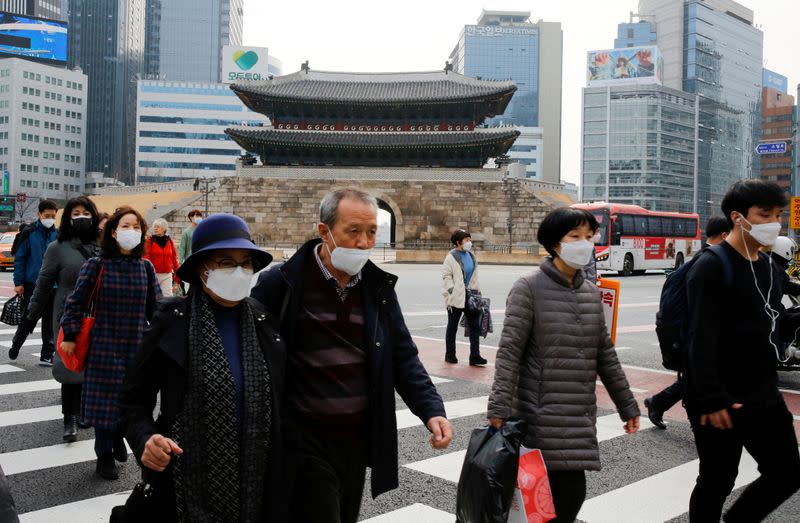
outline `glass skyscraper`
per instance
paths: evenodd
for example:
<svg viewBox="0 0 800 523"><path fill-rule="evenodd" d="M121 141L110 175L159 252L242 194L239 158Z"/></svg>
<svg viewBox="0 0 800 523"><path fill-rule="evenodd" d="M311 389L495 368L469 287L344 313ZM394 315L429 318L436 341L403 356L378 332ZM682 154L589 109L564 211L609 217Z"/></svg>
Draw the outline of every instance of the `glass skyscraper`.
<svg viewBox="0 0 800 523"><path fill-rule="evenodd" d="M652 24L645 21L622 23L618 25L618 32L617 37L614 42L614 48L618 49L621 48L647 46L656 44L656 33Z"/></svg>
<svg viewBox="0 0 800 523"><path fill-rule="evenodd" d="M62 5L61 0L0 0L0 11L4 11L32 16L60 20L66 20L66 14Z"/></svg>

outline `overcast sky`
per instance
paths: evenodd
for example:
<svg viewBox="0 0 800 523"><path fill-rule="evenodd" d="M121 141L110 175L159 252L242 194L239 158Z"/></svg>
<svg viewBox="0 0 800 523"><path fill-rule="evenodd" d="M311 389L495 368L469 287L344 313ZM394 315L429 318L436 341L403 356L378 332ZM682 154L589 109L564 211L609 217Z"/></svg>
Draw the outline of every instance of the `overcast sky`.
<svg viewBox="0 0 800 523"><path fill-rule="evenodd" d="M558 0L546 1L492 0L389 0L244 0L244 45L269 47L270 54L283 61L284 75L297 71L303 61L308 60L311 68L319 70L371 72L380 71L421 71L442 69L465 24L474 24L483 9L531 11L531 20L561 21L564 37L562 131L562 179L578 183L579 176L581 88L585 86L585 54L587 50L612 48L618 23L628 21L630 12L637 10L639 0ZM796 48L800 3L796 0L741 0L742 5L755 9L755 22L764 32L764 66L788 77L790 94L795 94L800 75L800 62Z"/></svg>

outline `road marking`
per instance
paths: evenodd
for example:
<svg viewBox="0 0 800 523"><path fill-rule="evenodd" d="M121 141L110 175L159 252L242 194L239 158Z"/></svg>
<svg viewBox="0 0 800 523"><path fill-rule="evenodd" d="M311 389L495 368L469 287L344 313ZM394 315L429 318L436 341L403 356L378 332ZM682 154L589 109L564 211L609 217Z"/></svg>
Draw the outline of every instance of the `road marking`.
<svg viewBox="0 0 800 523"><path fill-rule="evenodd" d="M626 364L622 364L623 369L627 369L643 371L669 375L677 376L677 372L668 370L656 369L649 368L645 367L630 365Z"/></svg>
<svg viewBox="0 0 800 523"><path fill-rule="evenodd" d="M96 440L92 439L69 443L65 443L44 447L33 448L0 454L0 465L6 475L10 475L68 465L95 460L94 444Z"/></svg>
<svg viewBox="0 0 800 523"><path fill-rule="evenodd" d="M590 499L585 502L578 516L579 519L588 523L662 523L685 513L689 505L689 499L697 478L699 467L699 460L694 460L644 479ZM747 452L743 452L734 489L747 485L758 477L757 464Z"/></svg>
<svg viewBox="0 0 800 523"><path fill-rule="evenodd" d="M407 312L403 313L403 317L419 317L442 316L447 316L447 310L441 310L439 311L427 311ZM495 310L490 310L491 314L496 315L505 315L505 309L493 309Z"/></svg>
<svg viewBox="0 0 800 523"><path fill-rule="evenodd" d="M640 303L621 303L618 308L643 308L648 307L659 306L659 302L644 302Z"/></svg>
<svg viewBox="0 0 800 523"><path fill-rule="evenodd" d="M446 480L454 483L458 482L466 453L466 450L461 450L404 465L404 467ZM623 427L623 423L617 413L599 417L596 424L598 443L612 439L626 434ZM640 430L646 430L652 428L652 424L647 420L640 418Z"/></svg>
<svg viewBox="0 0 800 523"><path fill-rule="evenodd" d="M0 412L0 427L5 427L30 423L60 419L64 416L61 411L61 405L35 408Z"/></svg>
<svg viewBox="0 0 800 523"><path fill-rule="evenodd" d="M13 365L7 364L3 364L1 365L0 366L0 374L18 372L23 372L26 370Z"/></svg>
<svg viewBox="0 0 800 523"><path fill-rule="evenodd" d="M0 329L0 335L12 335L16 334L17 329L15 326L14 328L6 329ZM36 327L33 332L36 333L41 333L41 327Z"/></svg>
<svg viewBox="0 0 800 523"><path fill-rule="evenodd" d="M447 383L451 383L453 380L436 376L430 376L431 382L435 385Z"/></svg>
<svg viewBox="0 0 800 523"><path fill-rule="evenodd" d="M0 396L23 393L60 389L62 385L53 379L46 380L32 381L0 385Z"/></svg>
<svg viewBox="0 0 800 523"><path fill-rule="evenodd" d="M634 393L644 393L648 392L647 390L638 388L630 387L629 385L629 390ZM605 387L601 380L598 379L595 384Z"/></svg>
<svg viewBox="0 0 800 523"><path fill-rule="evenodd" d="M130 490L117 493L60 505L19 515L20 523L51 523L55 521L62 521L66 522L73 521L104 523L108 521L112 508L119 505L124 505L130 493Z"/></svg>
<svg viewBox="0 0 800 523"><path fill-rule="evenodd" d="M362 521L362 523L406 523L412 521L415 523L453 523L455 515L421 504L417 503L412 505Z"/></svg>
<svg viewBox="0 0 800 523"><path fill-rule="evenodd" d="M22 346L24 347L28 347L41 346L42 344L42 340L29 339L24 342ZM11 348L11 344L7 345L3 344L4 345L0 345L0 347L7 349ZM9 342L11 341L10 339Z"/></svg>
<svg viewBox="0 0 800 523"><path fill-rule="evenodd" d="M800 395L800 391L795 390L783 389L779 389L781 392L795 395Z"/></svg>
<svg viewBox="0 0 800 523"><path fill-rule="evenodd" d="M412 335L412 339L413 338L429 341L434 341L441 342L444 346L444 340L440 338L426 337L424 336ZM496 346L480 344L479 347L485 349L497 350L499 348ZM462 345L469 346L469 341L456 341L457 344Z"/></svg>
<svg viewBox="0 0 800 523"><path fill-rule="evenodd" d="M449 420L485 413L487 408L488 396L483 396L445 402L444 405ZM416 426L422 424L419 418L414 415L409 409L396 410L397 426L398 430Z"/></svg>
<svg viewBox="0 0 800 523"><path fill-rule="evenodd" d="M655 332L655 324L648 324L646 325L641 325L627 326L617 327L616 333L632 333Z"/></svg>
<svg viewBox="0 0 800 523"><path fill-rule="evenodd" d="M615 350L619 351L622 350L632 350L633 348L634 347L624 346L615 346Z"/></svg>

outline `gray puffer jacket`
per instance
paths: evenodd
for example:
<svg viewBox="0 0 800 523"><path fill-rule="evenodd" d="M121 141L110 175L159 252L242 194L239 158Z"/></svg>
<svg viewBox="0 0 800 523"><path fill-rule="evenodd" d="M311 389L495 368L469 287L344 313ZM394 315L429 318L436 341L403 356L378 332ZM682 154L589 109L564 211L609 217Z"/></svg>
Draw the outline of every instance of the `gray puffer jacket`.
<svg viewBox="0 0 800 523"><path fill-rule="evenodd" d="M522 277L514 285L507 299L506 314L497 356L495 377L488 405L488 416L506 419L513 417L527 421L527 432L523 442L526 447L541 449L545 463L550 470L600 470L600 458L596 432L596 381L599 376L614 402L623 421L639 416L640 412L619 362L606 326L598 288L585 281L582 270L575 275L573 288L548 257L542 264L540 270Z"/></svg>

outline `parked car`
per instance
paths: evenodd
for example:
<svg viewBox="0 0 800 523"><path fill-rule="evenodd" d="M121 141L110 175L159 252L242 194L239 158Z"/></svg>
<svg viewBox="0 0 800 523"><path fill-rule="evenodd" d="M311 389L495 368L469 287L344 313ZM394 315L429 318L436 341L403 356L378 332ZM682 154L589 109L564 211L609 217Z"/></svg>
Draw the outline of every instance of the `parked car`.
<svg viewBox="0 0 800 523"><path fill-rule="evenodd" d="M11 231L3 233L0 237L0 270L5 271L8 269L13 269L14 265L14 257L11 253L11 249L15 238L18 232Z"/></svg>

